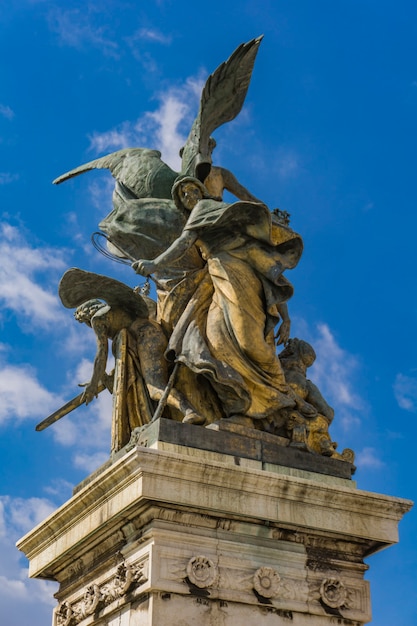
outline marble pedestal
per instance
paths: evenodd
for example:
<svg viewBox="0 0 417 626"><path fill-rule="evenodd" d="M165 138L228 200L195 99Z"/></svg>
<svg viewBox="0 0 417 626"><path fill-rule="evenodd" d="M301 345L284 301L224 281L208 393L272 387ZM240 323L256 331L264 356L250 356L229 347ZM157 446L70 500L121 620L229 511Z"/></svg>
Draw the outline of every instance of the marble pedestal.
<svg viewBox="0 0 417 626"><path fill-rule="evenodd" d="M18 546L30 560L30 576L60 582L53 622L54 626L96 625L105 626L288 626L322 626L333 624L361 625L371 620L369 585L362 577L367 568L362 559L398 540L398 522L411 506L410 501L358 490L350 477L351 467L346 463L291 450L282 445L273 447L268 436L247 437L238 432L225 433L161 420L139 435L136 442L81 484L70 500L20 541Z"/></svg>

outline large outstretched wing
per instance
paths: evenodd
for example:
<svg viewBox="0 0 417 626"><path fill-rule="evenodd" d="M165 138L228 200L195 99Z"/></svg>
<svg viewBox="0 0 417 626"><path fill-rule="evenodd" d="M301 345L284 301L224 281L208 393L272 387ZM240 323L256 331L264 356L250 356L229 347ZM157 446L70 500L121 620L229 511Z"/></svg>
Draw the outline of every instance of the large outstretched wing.
<svg viewBox="0 0 417 626"><path fill-rule="evenodd" d="M194 122L182 153L182 167L181 174L196 176L203 182L210 170L211 158L209 147L210 134L221 125L235 118L242 108L248 88L256 56L262 36L239 46L230 57L217 68L208 78L202 92L198 114ZM92 169L109 169L114 178L121 183L138 198L170 198L172 186L178 174L162 161L160 151L143 148L127 148L110 154L82 165L56 178L53 184L58 184Z"/></svg>
<svg viewBox="0 0 417 626"><path fill-rule="evenodd" d="M132 192L136 198L152 197L163 198L169 198L172 186L178 174L161 160L161 155L160 151L144 148L126 148L112 153L84 164L60 176L53 181L54 184L59 184L92 169L108 169L116 180L121 183Z"/></svg>
<svg viewBox="0 0 417 626"><path fill-rule="evenodd" d="M65 272L60 282L58 292L63 305L68 308L74 308L91 299L97 298L105 301L111 306L121 308L137 317L147 318L149 315L149 310L144 298L130 287L112 278L90 272L76 268L71 268Z"/></svg>
<svg viewBox="0 0 417 626"><path fill-rule="evenodd" d="M206 82L201 95L199 112L194 122L183 151L182 158L182 174L198 176L202 181L208 173L211 161L209 147L209 139L212 132L221 125L234 119L240 111L243 105L249 85L256 56L263 36L261 36L246 43L240 45L227 60L220 65L209 77Z"/></svg>

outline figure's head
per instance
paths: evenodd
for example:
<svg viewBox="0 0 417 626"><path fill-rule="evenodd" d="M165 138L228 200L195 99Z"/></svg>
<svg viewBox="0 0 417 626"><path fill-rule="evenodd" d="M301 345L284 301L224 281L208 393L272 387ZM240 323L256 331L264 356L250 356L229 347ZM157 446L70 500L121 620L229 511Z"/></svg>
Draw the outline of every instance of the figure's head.
<svg viewBox="0 0 417 626"><path fill-rule="evenodd" d="M186 209L191 210L197 203L197 202L203 198L203 194L199 186L192 182L189 182L180 184L178 191L179 198L182 204Z"/></svg>
<svg viewBox="0 0 417 626"><path fill-rule="evenodd" d="M306 342L302 340L298 340L299 343L298 346L300 356L305 366L308 367L312 366L316 358L316 354L312 346Z"/></svg>
<svg viewBox="0 0 417 626"><path fill-rule="evenodd" d="M101 309L105 304L101 301L97 299L92 299L85 302L76 308L74 315L75 318L78 322L83 323L90 325L91 319L97 311Z"/></svg>
<svg viewBox="0 0 417 626"><path fill-rule="evenodd" d="M177 207L188 211L192 210L199 200L211 197L204 185L198 179L191 177L185 177L177 179L172 189L172 196Z"/></svg>
<svg viewBox="0 0 417 626"><path fill-rule="evenodd" d="M293 338L288 341L288 343L285 348L279 355L280 360L294 362L300 362L307 368L313 364L316 358L315 352L312 346L308 343L297 338Z"/></svg>

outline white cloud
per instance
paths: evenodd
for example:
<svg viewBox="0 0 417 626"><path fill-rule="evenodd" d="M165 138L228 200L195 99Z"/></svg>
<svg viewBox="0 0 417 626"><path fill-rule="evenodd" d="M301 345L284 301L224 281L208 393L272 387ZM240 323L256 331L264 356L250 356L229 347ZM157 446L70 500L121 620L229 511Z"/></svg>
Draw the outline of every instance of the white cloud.
<svg viewBox="0 0 417 626"><path fill-rule="evenodd" d="M57 34L62 44L81 50L89 46L99 49L106 56L118 57L119 46L108 34L108 28L94 23L99 17L99 13L90 5L86 4L82 9L73 9L63 10L56 8L50 11L49 16L49 26L51 30Z"/></svg>
<svg viewBox="0 0 417 626"><path fill-rule="evenodd" d="M98 469L102 465L109 459L109 453L103 452L99 452L92 454L76 454L74 458L74 465L79 468L85 470L90 473Z"/></svg>
<svg viewBox="0 0 417 626"><path fill-rule="evenodd" d="M0 409L0 424L10 420L23 420L37 418L53 410L62 404L61 398L57 395L50 392L41 385L37 379L34 371L28 366L22 366L4 365L0 367L0 394L1 398Z"/></svg>
<svg viewBox="0 0 417 626"><path fill-rule="evenodd" d="M0 499L0 599L2 622L8 626L19 626L30 623L34 626L50 623L52 615L52 607L56 606L56 601L53 596L57 589L57 583L29 579L26 558L15 548L15 543L21 536L43 520L47 516L57 508L50 500L39 498L14 498L8 495L2 495ZM19 610L16 609L16 603L19 603Z"/></svg>
<svg viewBox="0 0 417 626"><path fill-rule="evenodd" d="M4 117L9 120L13 119L15 115L14 111L8 106L3 104L0 104L0 115Z"/></svg>
<svg viewBox="0 0 417 626"><path fill-rule="evenodd" d="M0 185L4 185L9 184L18 180L19 179L19 175L14 173L4 172L0 172Z"/></svg>
<svg viewBox="0 0 417 626"><path fill-rule="evenodd" d="M101 153L107 150L114 149L120 149L129 147L136 144L134 130L130 122L123 122L116 129L112 129L101 133L97 132L92 133L89 137L90 141L89 149L93 150L98 153Z"/></svg>
<svg viewBox="0 0 417 626"><path fill-rule="evenodd" d="M56 505L49 500L44 498L37 498L35 497L27 499L21 498L12 498L9 496L0 496L0 501L2 505L3 521L2 527L7 530L7 525L12 526L15 531L21 533L25 533L40 523L56 509Z"/></svg>
<svg viewBox="0 0 417 626"><path fill-rule="evenodd" d="M278 150L278 152L275 163L275 167L277 171L280 178L285 180L290 178L294 178L299 172L301 167L299 157L293 149L282 149L284 148Z"/></svg>
<svg viewBox="0 0 417 626"><path fill-rule="evenodd" d="M165 45L169 45L172 41L172 37L164 34L160 31L156 29L146 28L142 28L136 32L130 39L138 41L145 41L159 43Z"/></svg>
<svg viewBox="0 0 417 626"><path fill-rule="evenodd" d="M409 376L398 372L393 386L394 394L399 407L410 412L417 412L417 377Z"/></svg>
<svg viewBox="0 0 417 626"><path fill-rule="evenodd" d="M56 322L64 319L58 297L37 282L36 277L39 272L45 277L54 276L52 283L55 291L58 280L57 272L65 267L63 251L56 248L46 247L36 247L27 241L22 231L4 221L0 226L0 256L2 260L0 267L0 302L3 307L12 310L20 320L30 320L30 326L34 331L37 326L45 326L52 321Z"/></svg>
<svg viewBox="0 0 417 626"><path fill-rule="evenodd" d="M147 75L155 74L158 70L158 65L151 53L149 44L170 45L172 41L172 37L163 33L157 29L153 28L141 28L133 33L133 35L126 37L125 40L128 45L133 56L142 66Z"/></svg>
<svg viewBox="0 0 417 626"><path fill-rule="evenodd" d="M66 480L62 478L53 478L50 484L44 487L44 491L48 494L57 497L61 501L68 499L72 496L72 493L74 485Z"/></svg>
<svg viewBox="0 0 417 626"><path fill-rule="evenodd" d="M89 185L88 190L90 195L90 199L93 206L99 210L101 217L106 210L110 212L113 208L112 201L112 197L114 186L114 179L109 177L98 180L93 180ZM90 243L90 249L91 247L91 240Z"/></svg>
<svg viewBox="0 0 417 626"><path fill-rule="evenodd" d="M377 452L374 448L370 447L366 447L356 454L355 463L361 469L365 468L372 469L380 469L385 466L385 463L378 457Z"/></svg>
<svg viewBox="0 0 417 626"><path fill-rule="evenodd" d="M95 132L90 135L90 149L97 153L129 147L146 147L158 149L162 154L162 159L174 169L179 170L181 165L179 154L179 150L183 145L198 109L199 98L203 82L201 78L191 77L180 87L173 87L158 96L159 106L155 111L147 112L140 118L134 122L125 121L114 128L102 133Z"/></svg>

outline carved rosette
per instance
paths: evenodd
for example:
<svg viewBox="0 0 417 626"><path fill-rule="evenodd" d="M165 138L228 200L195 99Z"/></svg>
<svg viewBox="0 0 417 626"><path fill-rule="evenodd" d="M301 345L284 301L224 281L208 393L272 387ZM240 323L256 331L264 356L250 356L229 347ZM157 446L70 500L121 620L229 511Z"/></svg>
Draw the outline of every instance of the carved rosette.
<svg viewBox="0 0 417 626"><path fill-rule="evenodd" d="M259 595L265 598L272 598L277 596L280 588L281 579L278 573L272 567L260 567L255 573L253 579L253 587Z"/></svg>
<svg viewBox="0 0 417 626"><path fill-rule="evenodd" d="M214 563L208 558L204 556L198 556L191 558L187 565L186 572L191 583L200 588L207 588L214 584L218 575L218 570Z"/></svg>
<svg viewBox="0 0 417 626"><path fill-rule="evenodd" d="M336 578L327 578L322 581L320 588L320 596L323 602L330 608L340 608L346 605L348 597L348 592L343 582Z"/></svg>

